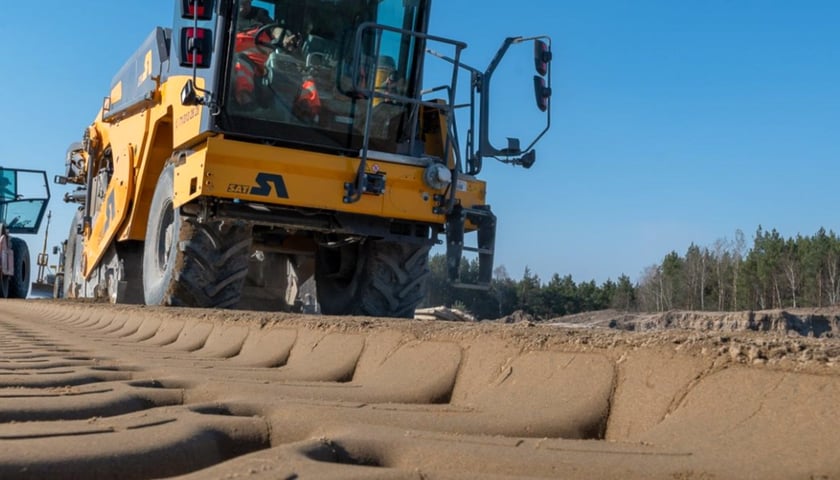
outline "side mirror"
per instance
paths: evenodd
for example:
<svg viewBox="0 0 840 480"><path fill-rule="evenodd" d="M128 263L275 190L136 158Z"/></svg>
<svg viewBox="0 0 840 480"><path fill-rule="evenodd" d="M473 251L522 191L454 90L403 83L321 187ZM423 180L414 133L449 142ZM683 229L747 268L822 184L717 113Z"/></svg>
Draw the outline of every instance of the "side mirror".
<svg viewBox="0 0 840 480"><path fill-rule="evenodd" d="M534 41L534 51L535 69L540 76L546 76L549 70L549 64L552 59L552 53L548 44L544 41L539 39Z"/></svg>
<svg viewBox="0 0 840 480"><path fill-rule="evenodd" d="M193 81L191 79L186 82L181 92L181 104L185 106L196 106L201 104L196 91Z"/></svg>
<svg viewBox="0 0 840 480"><path fill-rule="evenodd" d="M537 106L541 112L546 112L549 107L549 101L552 93L551 88L546 85L545 78L538 76L534 76L534 87Z"/></svg>
<svg viewBox="0 0 840 480"><path fill-rule="evenodd" d="M552 59L552 53L549 45L546 41L539 39L534 39L534 53L535 69L538 75L534 75L534 87L537 106L541 112L546 112L549 107L549 100L551 96L551 88L547 85L546 78L549 78L550 66Z"/></svg>

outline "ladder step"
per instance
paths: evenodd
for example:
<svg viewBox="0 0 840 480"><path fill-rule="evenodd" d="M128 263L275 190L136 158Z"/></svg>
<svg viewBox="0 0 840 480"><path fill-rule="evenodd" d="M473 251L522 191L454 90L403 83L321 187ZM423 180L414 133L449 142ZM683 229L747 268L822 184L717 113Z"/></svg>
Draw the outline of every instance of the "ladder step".
<svg viewBox="0 0 840 480"><path fill-rule="evenodd" d="M491 217L495 215L492 212L492 211L480 209L470 208L464 208L463 211L467 216L484 217Z"/></svg>
<svg viewBox="0 0 840 480"><path fill-rule="evenodd" d="M486 284L482 283L473 284L458 282L454 282L456 283L452 283L452 287L457 288L471 290L486 291L490 289L490 283Z"/></svg>
<svg viewBox="0 0 840 480"><path fill-rule="evenodd" d="M464 246L463 249L465 251L477 253L482 254L492 254L495 252L491 249L486 249L471 247Z"/></svg>

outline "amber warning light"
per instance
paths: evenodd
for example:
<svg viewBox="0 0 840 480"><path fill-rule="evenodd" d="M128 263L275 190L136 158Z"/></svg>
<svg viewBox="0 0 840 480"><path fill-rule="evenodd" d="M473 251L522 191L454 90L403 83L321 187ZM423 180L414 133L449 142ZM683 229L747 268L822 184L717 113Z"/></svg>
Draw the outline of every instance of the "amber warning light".
<svg viewBox="0 0 840 480"><path fill-rule="evenodd" d="M181 17L191 19L196 18L200 20L207 20L211 18L211 0L182 0Z"/></svg>

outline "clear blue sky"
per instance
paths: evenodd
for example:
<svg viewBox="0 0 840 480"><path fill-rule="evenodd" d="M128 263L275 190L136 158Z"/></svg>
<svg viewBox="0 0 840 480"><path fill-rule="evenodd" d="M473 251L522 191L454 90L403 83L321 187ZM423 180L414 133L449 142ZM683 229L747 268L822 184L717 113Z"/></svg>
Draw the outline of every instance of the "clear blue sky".
<svg viewBox="0 0 840 480"><path fill-rule="evenodd" d="M814 234L820 226L839 231L838 184L840 162L840 2L823 0L588 1L534 0L515 2L456 0L435 0L431 32L469 42L464 60L480 68L487 64L506 35L551 34L554 48L553 128L538 146L538 162L529 172L488 161L482 177L489 182L489 201L498 216L497 265L504 265L512 277L519 279L527 265L546 282L554 273L571 274L576 281L614 279L624 272L633 279L673 249L683 253L692 241L704 247L741 229L750 241L758 224L789 236ZM63 172L65 150L92 120L109 88L112 77L154 27L171 23L172 0L125 2L47 0L38 2L6 2L0 21L0 38L7 54L0 78L0 166L47 169L49 177ZM51 246L66 236L73 209L60 200L67 188L53 185ZM495 133L538 128L518 109L494 111ZM40 250L42 238L28 237L31 251ZM504 97L507 88L496 88L495 95ZM521 72L527 84L531 71Z"/></svg>

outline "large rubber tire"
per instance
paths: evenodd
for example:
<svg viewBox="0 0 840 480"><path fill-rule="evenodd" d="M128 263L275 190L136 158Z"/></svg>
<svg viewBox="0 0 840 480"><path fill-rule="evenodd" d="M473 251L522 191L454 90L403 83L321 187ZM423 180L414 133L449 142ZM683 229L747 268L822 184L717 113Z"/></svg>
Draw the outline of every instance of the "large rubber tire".
<svg viewBox="0 0 840 480"><path fill-rule="evenodd" d="M12 277L0 274L0 298L9 298L9 289L11 282Z"/></svg>
<svg viewBox="0 0 840 480"><path fill-rule="evenodd" d="M174 179L174 166L170 164L161 173L151 204L144 247L143 270L144 299L147 305L165 305L208 308L227 308L235 306L239 302L243 284L248 272L248 261L252 239L251 226L245 222L235 221L214 221L199 223L195 218L182 216L173 206Z"/></svg>
<svg viewBox="0 0 840 480"><path fill-rule="evenodd" d="M360 315L405 318L413 318L416 308L427 295L427 280L430 274L428 262L430 246L399 243L379 240L350 245L335 249L320 247L317 254L315 275L317 294L322 313L329 315Z"/></svg>
<svg viewBox="0 0 840 480"><path fill-rule="evenodd" d="M53 298L57 299L64 298L64 273L58 273L55 277L53 287Z"/></svg>
<svg viewBox="0 0 840 480"><path fill-rule="evenodd" d="M62 294L64 298L77 298L82 294L81 289L84 282L81 265L83 242L79 233L78 229L82 222L82 211L77 211L74 215L70 228L66 245L64 247L63 270Z"/></svg>
<svg viewBox="0 0 840 480"><path fill-rule="evenodd" d="M21 239L12 237L11 240L11 245L14 256L14 277L10 280L8 292L8 298L26 298L29 292L30 280L30 254L26 242Z"/></svg>

